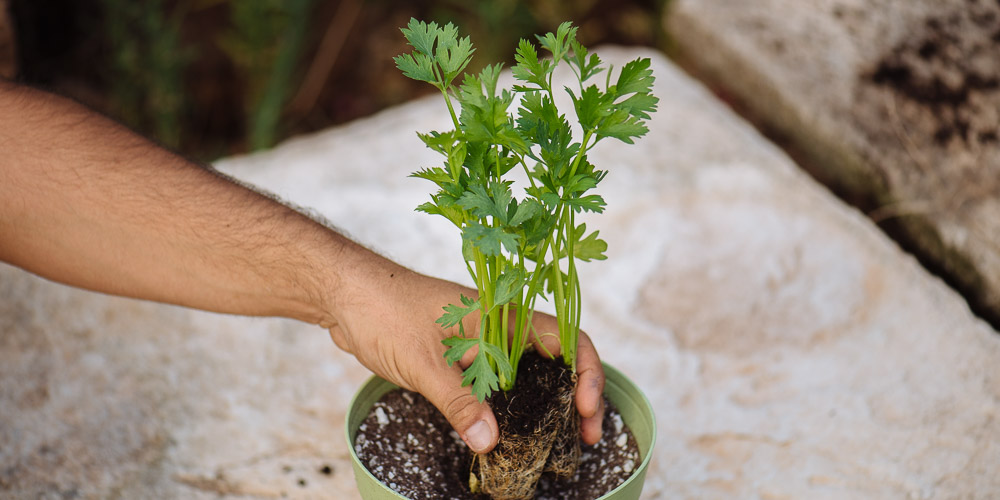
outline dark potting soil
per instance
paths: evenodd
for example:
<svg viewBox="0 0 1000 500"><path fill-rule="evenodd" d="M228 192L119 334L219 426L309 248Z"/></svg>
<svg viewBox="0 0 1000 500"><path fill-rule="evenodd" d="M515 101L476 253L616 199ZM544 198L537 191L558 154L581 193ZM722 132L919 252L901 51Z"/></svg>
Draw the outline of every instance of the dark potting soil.
<svg viewBox="0 0 1000 500"><path fill-rule="evenodd" d="M471 493L468 484L472 459L471 452L438 410L419 394L400 389L385 394L375 405L360 427L355 440L355 450L364 465L374 476L394 490L410 499L483 499L488 497ZM602 425L602 439L593 446L582 445L581 461L575 475L567 480L548 473L542 476L535 499L595 499L607 493L625 481L641 463L636 441L624 423L618 410L605 398L606 411ZM519 382L529 379L525 370L519 374Z"/></svg>

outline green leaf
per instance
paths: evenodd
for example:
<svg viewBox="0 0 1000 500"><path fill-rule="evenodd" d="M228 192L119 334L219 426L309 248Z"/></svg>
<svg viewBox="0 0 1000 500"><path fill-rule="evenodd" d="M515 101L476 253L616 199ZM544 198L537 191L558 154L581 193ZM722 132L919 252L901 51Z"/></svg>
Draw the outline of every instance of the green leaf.
<svg viewBox="0 0 1000 500"><path fill-rule="evenodd" d="M534 85L534 87L524 86L519 86L517 90L524 91L531 89L542 90L549 90L548 80L548 76L551 72L553 67L552 62L548 60L539 61L536 49L527 39L521 39L515 53L515 60L517 64L512 68L512 74L518 80Z"/></svg>
<svg viewBox="0 0 1000 500"><path fill-rule="evenodd" d="M571 43L573 53L573 57L567 60L578 69L580 83L584 83L590 78L605 70L600 66L602 62L596 54L590 54L588 59L588 49L584 46L574 39Z"/></svg>
<svg viewBox="0 0 1000 500"><path fill-rule="evenodd" d="M439 185L446 184L444 183L454 182L448 172L441 168L437 167L429 167L417 171L411 174L410 177L419 178L431 181Z"/></svg>
<svg viewBox="0 0 1000 500"><path fill-rule="evenodd" d="M432 197L433 202L427 202L416 207L416 211L424 212L430 214L443 216L460 228L467 217L467 213L454 204L453 198L449 195L440 192Z"/></svg>
<svg viewBox="0 0 1000 500"><path fill-rule="evenodd" d="M530 92L522 97L521 106L518 111L517 127L520 134L527 140L533 142L541 147L542 161L553 167L567 163L569 158L575 153L576 148L569 146L572 139L572 132L565 115L561 115L552 100L545 94L538 92Z"/></svg>
<svg viewBox="0 0 1000 500"><path fill-rule="evenodd" d="M496 374L491 367L486 353L488 350L483 347L496 347L481 341L480 346L480 350L473 362L463 373L463 386L472 385L472 392L477 398L482 403L492 392L497 390L499 386L499 380ZM506 361L503 357L498 358Z"/></svg>
<svg viewBox="0 0 1000 500"><path fill-rule="evenodd" d="M406 76L415 80L427 82L437 85L438 80L433 70L433 62L431 58L424 54L416 53L418 54L402 54L395 57L394 60L397 68Z"/></svg>
<svg viewBox="0 0 1000 500"><path fill-rule="evenodd" d="M449 347L444 356L450 367L455 363L460 361L466 352L473 347L479 345L479 338L469 338L458 336L453 336L446 339L442 340L443 344Z"/></svg>
<svg viewBox="0 0 1000 500"><path fill-rule="evenodd" d="M501 254L501 247L506 248L509 252L513 253L517 252L518 235L507 233L501 228L485 226L477 222L471 222L463 229L463 239L468 241L482 252L485 256L497 256Z"/></svg>
<svg viewBox="0 0 1000 500"><path fill-rule="evenodd" d="M646 119L650 119L650 113L654 112L657 108L658 98L649 94L635 94L615 106L616 108L628 112L629 114L638 118Z"/></svg>
<svg viewBox="0 0 1000 500"><path fill-rule="evenodd" d="M411 18L406 28L400 29L411 46L423 54L432 55L434 52L434 44L441 31L435 22L428 23Z"/></svg>
<svg viewBox="0 0 1000 500"><path fill-rule="evenodd" d="M582 224L577 228L576 235L577 240L574 245L574 257L580 260L587 262L594 260L604 260L608 257L603 253L607 251L607 242L598 238L599 231L595 231L581 238L586 231L586 224Z"/></svg>
<svg viewBox="0 0 1000 500"><path fill-rule="evenodd" d="M623 110L619 110L607 118L596 128L595 133L598 137L611 137L616 138L628 144L633 144L633 139L640 137L646 134L648 130L643 121Z"/></svg>
<svg viewBox="0 0 1000 500"><path fill-rule="evenodd" d="M566 88L572 99L579 122L585 131L594 130L599 126L602 119L609 114L608 107L611 100L606 93L601 92L594 84L583 89L579 98L570 89Z"/></svg>
<svg viewBox="0 0 1000 500"><path fill-rule="evenodd" d="M563 200L566 204L571 206L575 212L586 211L600 213L604 210L606 204L601 196L596 194L579 197L570 198Z"/></svg>
<svg viewBox="0 0 1000 500"><path fill-rule="evenodd" d="M451 35L451 39L443 37L439 43L436 55L436 60L442 69L444 76L444 82L446 86L465 69L472 59L472 55L475 51L469 37L462 38L456 41L454 39L455 35ZM450 22L447 27L453 28Z"/></svg>
<svg viewBox="0 0 1000 500"><path fill-rule="evenodd" d="M501 62L493 65L488 65L482 69L479 75L479 80L485 88L485 95L491 97L496 96L496 90L500 74L501 74L503 65Z"/></svg>
<svg viewBox="0 0 1000 500"><path fill-rule="evenodd" d="M481 219L492 217L501 222L506 223L507 219L506 205L511 200L509 188L502 183L492 182L490 186L490 193L482 185L473 185L456 201L459 205L468 210L475 216Z"/></svg>
<svg viewBox="0 0 1000 500"><path fill-rule="evenodd" d="M549 210L552 210L558 206L561 202L561 198L556 194L552 192L547 192L542 194L540 198L541 200Z"/></svg>
<svg viewBox="0 0 1000 500"><path fill-rule="evenodd" d="M568 196L584 192L597 186L598 180L593 176L585 174L576 174L566 182L564 189L564 194Z"/></svg>
<svg viewBox="0 0 1000 500"><path fill-rule="evenodd" d="M445 313L435 322L441 324L445 328L450 328L460 323L465 316L472 312L480 310L480 302L465 296L461 294L460 299L463 305L459 306L451 303L443 308Z"/></svg>
<svg viewBox="0 0 1000 500"><path fill-rule="evenodd" d="M543 209L540 203L533 199L526 199L516 206L516 209L508 224L513 227L519 226L542 213Z"/></svg>
<svg viewBox="0 0 1000 500"><path fill-rule="evenodd" d="M620 96L632 93L650 93L655 79L650 68L651 62L649 58L643 58L631 61L625 64L622 68L617 82L615 86L618 95Z"/></svg>
<svg viewBox="0 0 1000 500"><path fill-rule="evenodd" d="M519 297L525 281L524 271L518 268L514 268L500 275L496 282L496 287L494 293L494 308L499 307L510 302Z"/></svg>
<svg viewBox="0 0 1000 500"><path fill-rule="evenodd" d="M569 51L571 42L576 40L576 35L578 28L574 27L571 22L562 22L555 33L550 32L544 36L538 37L540 45L547 50L551 52L555 61L562 61Z"/></svg>
<svg viewBox="0 0 1000 500"><path fill-rule="evenodd" d="M473 362L463 373L462 386L472 385L472 392L480 402L484 401L491 393L499 388L499 382L498 373L503 375L506 379L510 380L513 371L508 359L500 348L475 338L467 338L454 336L441 342L450 348L445 352L444 356L450 366L457 362L474 346L478 346L479 350ZM496 365L496 372L491 366L491 361Z"/></svg>

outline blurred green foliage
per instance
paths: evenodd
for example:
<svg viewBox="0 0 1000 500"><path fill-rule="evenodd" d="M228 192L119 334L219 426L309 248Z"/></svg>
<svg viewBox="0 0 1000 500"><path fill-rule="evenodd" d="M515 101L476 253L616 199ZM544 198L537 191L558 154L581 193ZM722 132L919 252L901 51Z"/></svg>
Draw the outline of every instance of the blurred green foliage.
<svg viewBox="0 0 1000 500"><path fill-rule="evenodd" d="M232 28L221 37L220 44L233 61L244 72L248 87L245 111L248 125L248 136L249 148L253 150L269 147L273 145L279 132L279 121L282 110L292 90L293 78L301 58L303 42L309 21L313 0L265 0L247 1L233 0L230 6Z"/></svg>
<svg viewBox="0 0 1000 500"><path fill-rule="evenodd" d="M338 124L424 94L427 90L398 75L391 58L407 49L399 30L411 17L454 23L477 43L474 67L509 57L519 38L550 31L568 19L580 28L580 38L589 46L611 43L667 47L661 21L667 0L477 0L416 0L409 2L386 0L10 0L20 35L22 78L76 98L124 122L165 145L200 160L268 147L288 136ZM297 94L305 87L321 89L296 103Z"/></svg>
<svg viewBox="0 0 1000 500"><path fill-rule="evenodd" d="M174 15L164 15L163 0L149 0L142 2L127 0L100 0L105 14L106 37L111 48L110 72L113 76L110 81L110 112L131 127L147 131L165 145L176 148L180 145L181 112L184 107L183 71L191 57L179 48L180 19Z"/></svg>

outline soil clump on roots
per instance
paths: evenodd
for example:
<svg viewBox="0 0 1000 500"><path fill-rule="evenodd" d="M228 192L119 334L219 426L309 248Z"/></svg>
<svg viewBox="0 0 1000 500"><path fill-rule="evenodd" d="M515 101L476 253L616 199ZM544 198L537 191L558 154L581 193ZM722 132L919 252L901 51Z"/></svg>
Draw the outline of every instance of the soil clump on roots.
<svg viewBox="0 0 1000 500"><path fill-rule="evenodd" d="M562 477L572 477L580 455L579 424L574 402L576 377L561 361L545 358L534 353L528 353L522 358L515 389L509 392L497 391L488 399L499 423L500 441L496 448L488 454L479 457L477 475L483 491L497 500L522 500L532 498L538 481L544 471L549 470ZM553 446L564 431L575 435L559 439L560 446Z"/></svg>
<svg viewBox="0 0 1000 500"><path fill-rule="evenodd" d="M469 488L470 473L475 470L482 484L483 455L475 458L438 410L419 394L397 388L386 394L376 403L358 431L354 447L363 464L374 476L397 492L411 499L488 499L489 495L472 493ZM544 458L537 474L537 490L532 484L533 498L545 500L551 499L590 500L598 498L624 482L641 463L637 443L616 408L606 398L602 439L593 446L582 445L579 438L579 423L572 397L574 382L560 361L549 360L531 353L522 359L516 389L507 394L498 393L490 400L501 426L501 443L493 453L510 453L510 447L501 447L511 429L536 429L543 418L531 412L552 405L553 395L539 392L532 381L539 378L535 370L553 370L566 372L555 377L569 379L570 427L564 428L566 439L549 438L548 446L563 449L552 453L558 457L571 457L576 471L566 473L565 466ZM506 421L505 413L513 413L515 418ZM519 469L517 476L533 474ZM559 420L563 416L558 415L548 420Z"/></svg>

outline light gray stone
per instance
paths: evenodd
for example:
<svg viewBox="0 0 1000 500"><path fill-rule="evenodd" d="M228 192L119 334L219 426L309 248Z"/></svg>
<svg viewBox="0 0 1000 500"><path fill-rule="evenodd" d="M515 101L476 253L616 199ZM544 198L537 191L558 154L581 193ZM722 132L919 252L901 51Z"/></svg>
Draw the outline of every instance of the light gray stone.
<svg viewBox="0 0 1000 500"><path fill-rule="evenodd" d="M757 0L737 2L722 0L678 0L673 2L667 23L684 61L700 76L729 95L756 120L795 149L814 174L860 206L904 244L941 271L993 325L1000 324L1000 59L1000 3L982 0Z"/></svg>
<svg viewBox="0 0 1000 500"><path fill-rule="evenodd" d="M632 147L602 142L591 160L611 172L600 187L610 205L605 215L587 221L609 241L609 260L584 265L580 273L586 290L584 324L604 358L636 380L655 407L660 434L642 498L976 498L998 489L1000 390L1000 337L969 312L961 298L902 252L858 212L846 207L801 172L777 149L656 52L607 48L600 53L616 65L639 55L652 57L661 104L647 136ZM169 498L357 498L343 437L344 409L367 373L351 357L338 351L322 330L293 322L214 315L72 290L0 265L0 497ZM412 210L428 196L429 184L406 174L439 161L414 134L449 125L442 102L419 100L349 125L290 141L268 152L219 162L220 169L324 215L356 239L420 271L467 282L458 247L459 236L447 222ZM326 463L335 469L330 477L317 472Z"/></svg>

